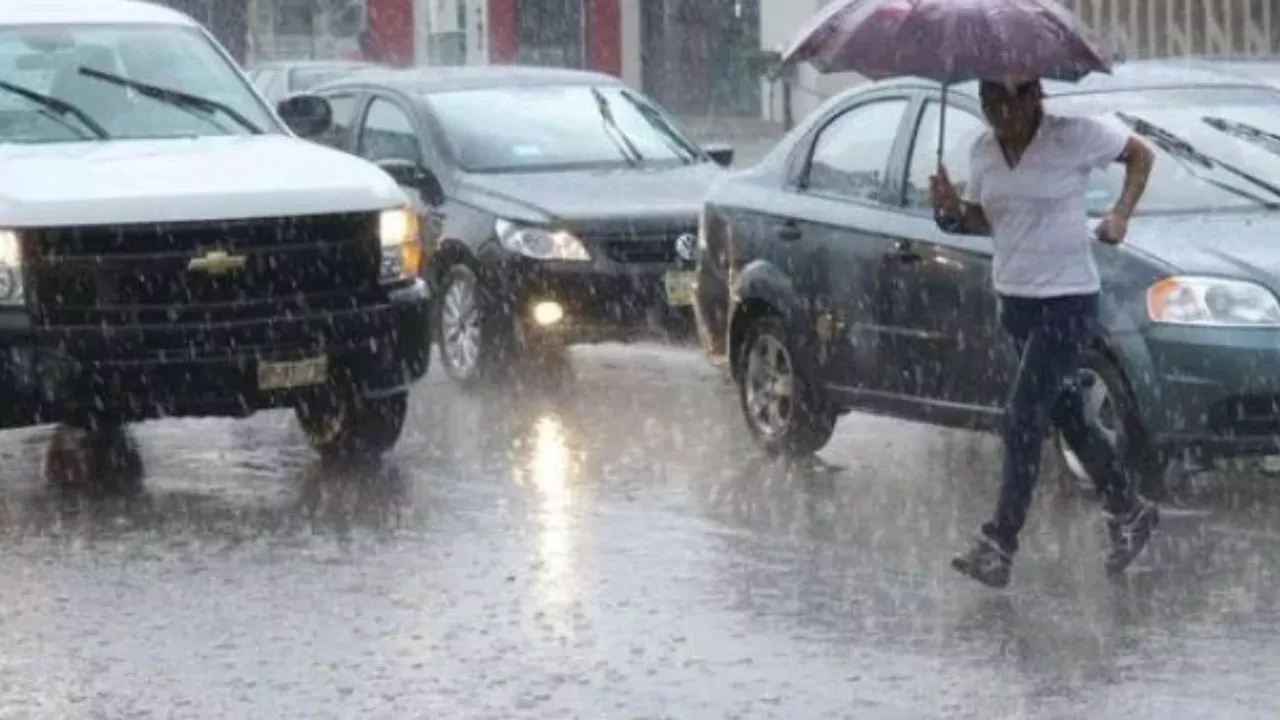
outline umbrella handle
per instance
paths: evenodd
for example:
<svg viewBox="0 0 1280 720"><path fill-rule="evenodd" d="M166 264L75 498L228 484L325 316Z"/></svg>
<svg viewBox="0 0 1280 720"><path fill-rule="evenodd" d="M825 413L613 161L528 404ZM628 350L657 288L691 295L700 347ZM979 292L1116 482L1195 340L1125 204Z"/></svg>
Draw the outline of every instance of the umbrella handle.
<svg viewBox="0 0 1280 720"><path fill-rule="evenodd" d="M943 167L943 157L944 149L943 142L945 135L946 116L947 106L947 94L948 84L944 82L942 86L941 103L939 117L939 134L937 146L937 165L940 171Z"/></svg>

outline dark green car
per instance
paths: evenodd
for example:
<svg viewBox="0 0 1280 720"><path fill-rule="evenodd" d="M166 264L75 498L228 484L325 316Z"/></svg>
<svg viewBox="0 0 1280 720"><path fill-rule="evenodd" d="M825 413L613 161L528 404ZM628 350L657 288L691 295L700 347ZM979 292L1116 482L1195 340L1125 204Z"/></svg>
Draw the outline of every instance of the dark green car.
<svg viewBox="0 0 1280 720"><path fill-rule="evenodd" d="M945 234L936 227L928 202L929 176L936 170L940 88L920 79L863 85L832 99L798 126L756 167L722 180L706 198L700 229L696 313L705 350L730 364L749 427L762 446L773 452L809 454L827 444L839 415L858 409L946 426L996 430L1016 359L998 324L989 238ZM1159 157L1126 245L1095 249L1103 280L1103 329L1084 371L1093 417L1119 439L1144 473L1148 493L1159 492L1169 459L1189 451L1201 457L1274 454L1280 444L1280 91L1248 79L1154 63L1133 63L1076 85L1049 84L1051 112L1097 116L1146 138ZM945 161L956 184L965 181L971 142L983 128L975 85L952 87L945 119ZM1119 194L1124 169L1118 165L1093 176L1088 194L1092 212L1105 212ZM1069 448L1060 447L1070 468L1084 477Z"/></svg>

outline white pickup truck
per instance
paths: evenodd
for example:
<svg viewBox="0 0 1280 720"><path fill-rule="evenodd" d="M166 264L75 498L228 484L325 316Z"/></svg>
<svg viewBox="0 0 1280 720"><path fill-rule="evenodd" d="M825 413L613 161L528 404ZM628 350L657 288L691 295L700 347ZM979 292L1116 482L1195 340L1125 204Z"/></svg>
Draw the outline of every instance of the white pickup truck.
<svg viewBox="0 0 1280 720"><path fill-rule="evenodd" d="M406 411L407 388L427 371L430 292L420 276L423 254L417 216L395 181L370 162L299 139L290 128L312 136L331 123L331 108L318 97L284 101L277 113L262 100L225 50L192 18L158 5L124 0L40 0L5 3L0 18L0 399L0 428L58 422L102 432L144 419L176 415L244 416L265 408L291 407L315 447L324 454L382 453L397 441Z"/></svg>

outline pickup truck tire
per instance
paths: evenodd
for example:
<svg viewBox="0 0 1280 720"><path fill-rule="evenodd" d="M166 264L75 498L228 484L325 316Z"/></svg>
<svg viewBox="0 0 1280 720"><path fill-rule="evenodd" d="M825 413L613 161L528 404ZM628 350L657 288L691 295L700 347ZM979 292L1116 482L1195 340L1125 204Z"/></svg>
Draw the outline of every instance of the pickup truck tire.
<svg viewBox="0 0 1280 720"><path fill-rule="evenodd" d="M809 456L822 449L832 437L837 418L818 394L817 385L804 367L791 336L782 320L774 315L762 315L749 320L741 346L737 350L737 381L742 412L749 428L758 445L770 454L801 458Z"/></svg>
<svg viewBox="0 0 1280 720"><path fill-rule="evenodd" d="M325 400L301 404L296 410L296 417L310 444L325 458L377 457L391 450L400 437L408 410L408 393L402 393L376 398L360 398L348 393Z"/></svg>
<svg viewBox="0 0 1280 720"><path fill-rule="evenodd" d="M439 303L436 326L441 363L450 379L463 388L470 389L494 377L510 366L514 353L514 338L492 306L475 272L465 264L459 263L449 268L444 277Z"/></svg>
<svg viewBox="0 0 1280 720"><path fill-rule="evenodd" d="M130 495L141 491L144 465L136 443L126 426L119 424L61 424L56 427L46 443L43 466L43 475L48 485L57 491L94 494Z"/></svg>

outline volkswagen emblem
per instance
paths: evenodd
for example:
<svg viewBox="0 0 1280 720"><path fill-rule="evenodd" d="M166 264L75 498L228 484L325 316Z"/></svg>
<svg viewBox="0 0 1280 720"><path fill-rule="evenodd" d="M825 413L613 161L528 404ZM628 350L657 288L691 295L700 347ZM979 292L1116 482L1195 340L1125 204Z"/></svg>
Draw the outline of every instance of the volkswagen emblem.
<svg viewBox="0 0 1280 720"><path fill-rule="evenodd" d="M691 233L684 233L677 238L675 244L675 249L679 258L688 262L694 262L696 259L697 239L695 235Z"/></svg>

